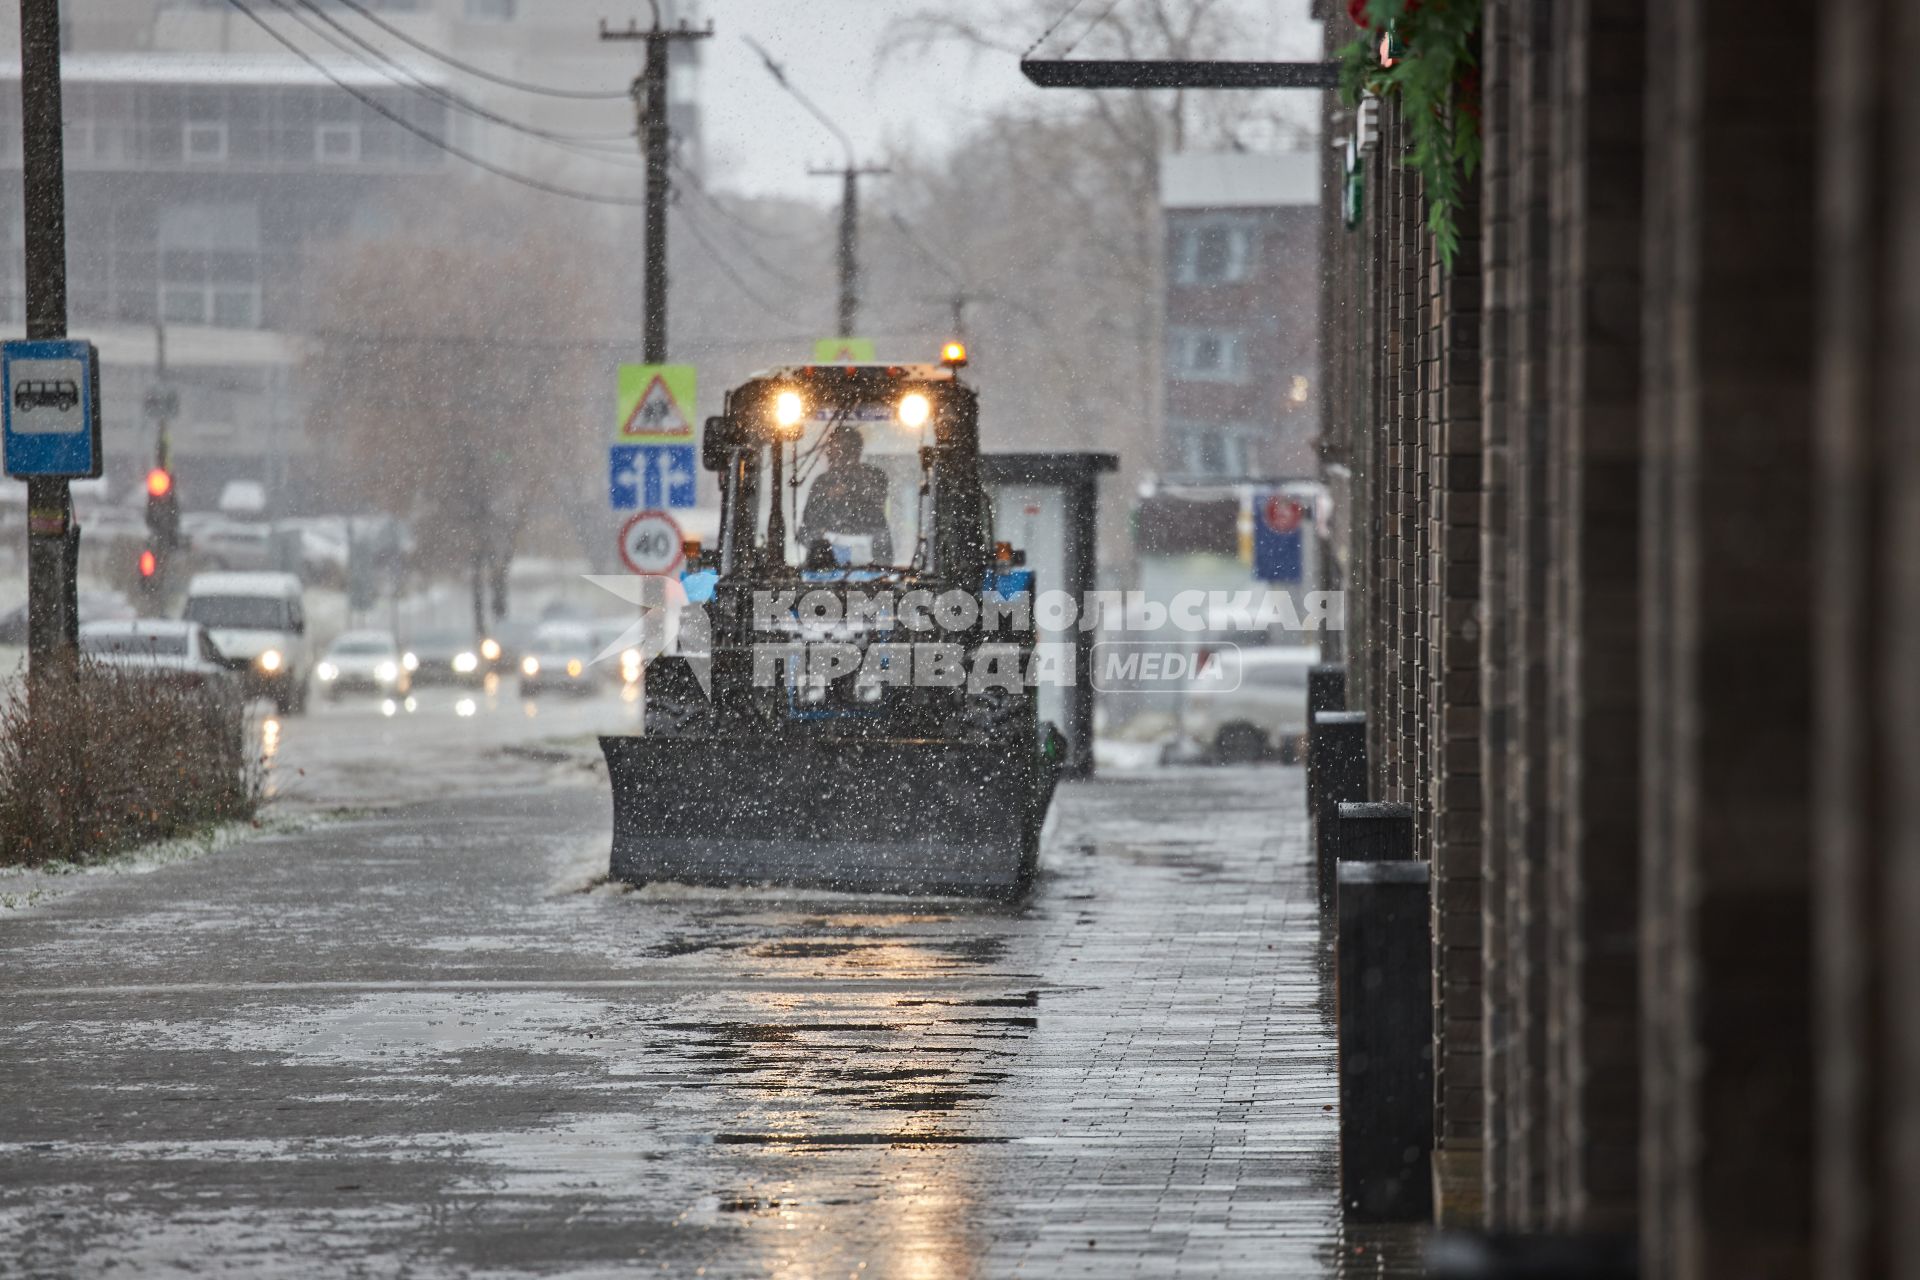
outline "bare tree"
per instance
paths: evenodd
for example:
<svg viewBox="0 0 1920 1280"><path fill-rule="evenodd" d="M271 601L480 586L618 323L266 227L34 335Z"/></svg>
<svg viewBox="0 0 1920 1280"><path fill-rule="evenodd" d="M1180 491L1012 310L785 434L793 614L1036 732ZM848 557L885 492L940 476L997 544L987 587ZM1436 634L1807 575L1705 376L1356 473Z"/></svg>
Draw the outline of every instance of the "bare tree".
<svg viewBox="0 0 1920 1280"><path fill-rule="evenodd" d="M505 218L503 210L412 217L400 234L344 246L314 290L310 351L303 372L312 392L312 433L333 445L338 485L353 505L402 517L412 524L425 569L472 575L476 626L484 626L484 599L491 584L496 616L504 610L505 569L531 520L543 510L572 508L583 475L591 475L592 445L603 439L605 386L597 375L606 342L607 300L591 239L582 244L579 227L555 220L549 207L541 220Z"/></svg>

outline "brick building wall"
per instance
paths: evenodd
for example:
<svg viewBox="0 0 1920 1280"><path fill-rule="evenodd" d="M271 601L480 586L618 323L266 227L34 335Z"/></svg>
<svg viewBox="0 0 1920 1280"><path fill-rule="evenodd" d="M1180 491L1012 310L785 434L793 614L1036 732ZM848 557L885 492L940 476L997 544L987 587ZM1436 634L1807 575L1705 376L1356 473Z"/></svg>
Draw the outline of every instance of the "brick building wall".
<svg viewBox="0 0 1920 1280"><path fill-rule="evenodd" d="M1548 1104L1555 1121L1549 1140L1554 1218L1597 1232L1630 1231L1637 1211L1638 1090L1639 678L1638 586L1641 190L1644 18L1641 0L1567 0L1553 57L1550 218L1551 254L1548 486L1549 510L1547 832L1548 930L1556 948L1550 989Z"/></svg>
<svg viewBox="0 0 1920 1280"><path fill-rule="evenodd" d="M1744 5L1692 0L1672 5L1650 47L1669 50L1649 79L1661 82L1668 126L1651 137L1650 225L1646 304L1664 351L1647 376L1646 456L1663 510L1649 531L1649 558L1673 566L1640 606L1660 627L1648 652L1649 773L1664 777L1664 802L1649 811L1641 846L1657 907L1643 981L1665 1031L1645 1069L1665 1081L1664 1132L1648 1132L1646 1198L1663 1202L1663 1231L1648 1240L1646 1273L1653 1276L1806 1275L1811 1208L1811 1108L1809 850L1811 623L1810 529L1802 515L1811 465L1814 12L1812 0L1774 5L1765 24L1742 20ZM1780 519L1780 497L1795 494L1793 518Z"/></svg>
<svg viewBox="0 0 1920 1280"><path fill-rule="evenodd" d="M1332 258L1327 287L1360 297L1344 456L1353 467L1354 670L1368 716L1375 797L1414 805L1421 855L1435 862L1436 1132L1443 1221L1475 1215L1445 1186L1455 1157L1478 1147L1488 1228L1635 1238L1648 1277L1920 1275L1920 830L1920 439L1907 400L1920 374L1920 98L1905 55L1920 50L1920 15L1890 0L1783 0L1760 21L1733 0L1486 0L1481 61L1484 156L1467 248L1450 273L1436 264L1396 107L1385 102L1366 222ZM1471 980L1451 967L1454 945L1472 955Z"/></svg>
<svg viewBox="0 0 1920 1280"><path fill-rule="evenodd" d="M1482 722L1479 741L1483 1043L1483 1201L1486 1222L1505 1227L1512 1219L1510 1163L1512 1099L1525 1085L1510 1078L1512 1028L1505 890L1508 860L1504 777L1508 768L1509 730L1507 664L1510 630L1507 602L1508 437L1512 412L1511 359L1514 260L1513 169L1514 160L1513 23L1503 6L1486 9L1482 35L1483 100L1481 383L1482 408L1480 594L1473 616L1480 636L1478 680Z"/></svg>
<svg viewBox="0 0 1920 1280"><path fill-rule="evenodd" d="M1824 9L1818 63L1824 70L1821 113L1822 279L1816 449L1820 536L1815 744L1817 764L1814 869L1819 1058L1816 1273L1837 1280L1920 1276L1920 1009L1920 807L1920 685L1911 656L1920 650L1920 441L1907 406L1920 388L1920 328L1911 311L1920 252L1920 96L1909 70L1920 48L1920 17L1892 0L1837 0Z"/></svg>

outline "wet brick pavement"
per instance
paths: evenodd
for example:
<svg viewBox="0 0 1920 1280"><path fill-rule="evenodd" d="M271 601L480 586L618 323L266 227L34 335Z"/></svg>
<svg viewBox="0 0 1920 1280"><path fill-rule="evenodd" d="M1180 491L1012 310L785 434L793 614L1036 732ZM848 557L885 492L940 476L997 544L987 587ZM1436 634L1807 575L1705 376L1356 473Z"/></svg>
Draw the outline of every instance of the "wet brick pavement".
<svg viewBox="0 0 1920 1280"><path fill-rule="evenodd" d="M1065 790L1036 894L1020 908L594 884L607 844L606 793L582 786L418 807L250 844L145 875L104 878L48 905L0 919L0 1259L7 1274L474 1275L872 1277L1408 1274L1405 1244L1343 1239L1334 1198L1334 1057L1320 926L1312 903L1297 769L1132 774Z"/></svg>

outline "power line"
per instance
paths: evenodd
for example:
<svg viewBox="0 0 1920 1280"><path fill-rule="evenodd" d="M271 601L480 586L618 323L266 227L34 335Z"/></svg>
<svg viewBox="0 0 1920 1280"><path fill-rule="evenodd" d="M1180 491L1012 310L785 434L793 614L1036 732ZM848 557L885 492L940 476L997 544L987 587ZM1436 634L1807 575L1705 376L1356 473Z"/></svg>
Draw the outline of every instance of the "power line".
<svg viewBox="0 0 1920 1280"><path fill-rule="evenodd" d="M739 291L769 314L788 323L801 324L806 322L783 308L771 302L750 285L712 242L708 240L699 223L688 215L685 208L677 209L683 226L726 277Z"/></svg>
<svg viewBox="0 0 1920 1280"><path fill-rule="evenodd" d="M310 0L270 0L317 37L391 81L439 105L450 106L482 120L537 139L573 149L586 145L630 140L632 135L592 135L557 132L520 122L494 112L453 91L430 84L414 72L394 60L373 43L357 35ZM350 48L296 10L295 4L322 20L359 48ZM639 167L630 159L585 154L585 158L629 168Z"/></svg>
<svg viewBox="0 0 1920 1280"><path fill-rule="evenodd" d="M300 48L240 0L228 0L233 6L275 40L341 90L372 111L416 137L484 171L539 191L583 202L624 207L644 207L644 198L612 196L577 190L508 170L423 129L343 81L321 62Z"/></svg>
<svg viewBox="0 0 1920 1280"><path fill-rule="evenodd" d="M595 101L625 100L630 97L629 91L585 91L561 89L519 81L466 63L409 35L403 30L385 21L355 0L334 0L340 5L370 22L391 36L434 59L474 77L523 92L565 99Z"/></svg>
<svg viewBox="0 0 1920 1280"><path fill-rule="evenodd" d="M789 288L798 289L806 287L802 281L788 271L769 262L750 244L736 236L731 242L744 253L760 271L779 280ZM700 187L688 168L676 159L673 164L689 182L690 186L705 203L737 226L742 224Z"/></svg>
<svg viewBox="0 0 1920 1280"><path fill-rule="evenodd" d="M724 205L712 192L708 191L698 174L675 156L671 163L707 205L727 221L742 230L762 239L790 242L803 238L794 232L770 230L752 223Z"/></svg>
<svg viewBox="0 0 1920 1280"><path fill-rule="evenodd" d="M1070 2L1054 20L1035 40L1022 56L1022 60L1029 58L1060 26L1085 0L1070 0Z"/></svg>

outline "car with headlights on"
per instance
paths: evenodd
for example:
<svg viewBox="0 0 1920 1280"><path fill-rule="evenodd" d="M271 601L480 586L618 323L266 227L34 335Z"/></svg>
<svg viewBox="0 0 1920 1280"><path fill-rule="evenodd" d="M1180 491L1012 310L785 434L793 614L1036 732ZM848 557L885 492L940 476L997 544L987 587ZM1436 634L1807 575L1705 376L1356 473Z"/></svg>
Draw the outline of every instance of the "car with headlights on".
<svg viewBox="0 0 1920 1280"><path fill-rule="evenodd" d="M476 640L471 630L451 629L435 629L416 632L407 639L402 655L403 665L408 654L415 660L410 672L414 686L445 685L463 686L480 684L485 676L486 662L482 655L483 640Z"/></svg>
<svg viewBox="0 0 1920 1280"><path fill-rule="evenodd" d="M595 692L601 677L593 668L593 660L597 652L589 626L576 622L550 622L541 625L534 633L520 661L520 691L523 697L550 691L587 695Z"/></svg>
<svg viewBox="0 0 1920 1280"><path fill-rule="evenodd" d="M409 689L411 681L405 653L391 632L380 630L357 630L343 633L335 639L316 667L315 675L329 700L337 700L348 692L367 692L384 695L403 694Z"/></svg>
<svg viewBox="0 0 1920 1280"><path fill-rule="evenodd" d="M197 574L190 580L182 618L205 626L229 668L239 676L245 696L270 696L281 714L304 712L311 668L303 585L297 575L283 572L214 572Z"/></svg>

